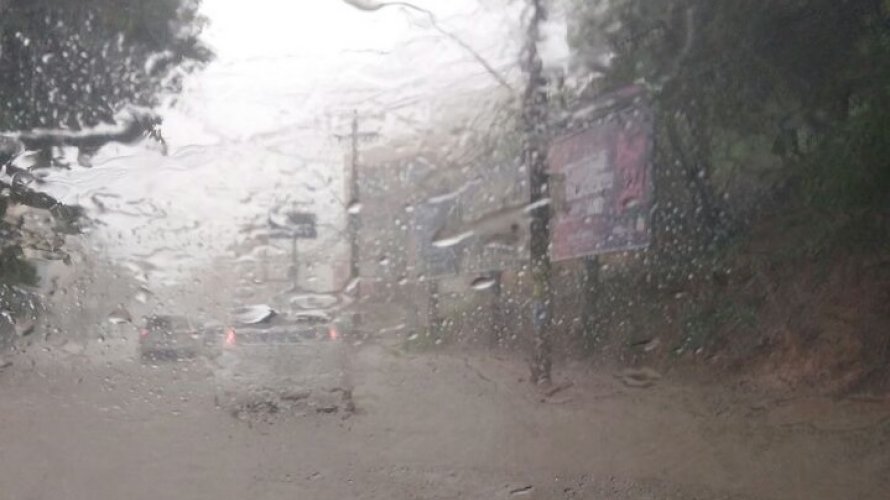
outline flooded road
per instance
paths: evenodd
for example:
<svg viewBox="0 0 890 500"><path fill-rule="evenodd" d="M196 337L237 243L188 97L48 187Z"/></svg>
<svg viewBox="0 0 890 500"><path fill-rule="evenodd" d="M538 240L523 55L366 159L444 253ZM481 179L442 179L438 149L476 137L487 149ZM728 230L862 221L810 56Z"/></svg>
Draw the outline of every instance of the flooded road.
<svg viewBox="0 0 890 500"><path fill-rule="evenodd" d="M328 357L316 350L313 372L339 374L351 380L354 408L305 405L257 406L240 413L215 401L220 374L201 360L159 365L124 362L91 364L84 359L35 360L34 366L20 358L0 373L0 490L4 499L279 499L283 498L430 499L642 499L883 499L888 487L886 441L863 442L864 436L890 433L890 409L865 402L853 406L813 401L772 401L681 386L664 379L645 390L628 386L612 374L569 368L549 396L527 386L525 364L507 358L476 354L413 354L383 345L368 344ZM319 380L300 389L325 392L331 380Z"/></svg>

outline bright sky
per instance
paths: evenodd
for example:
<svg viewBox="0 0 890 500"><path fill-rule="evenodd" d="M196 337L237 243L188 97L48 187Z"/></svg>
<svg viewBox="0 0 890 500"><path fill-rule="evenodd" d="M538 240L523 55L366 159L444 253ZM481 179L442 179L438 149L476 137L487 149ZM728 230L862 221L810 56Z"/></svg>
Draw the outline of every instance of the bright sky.
<svg viewBox="0 0 890 500"><path fill-rule="evenodd" d="M358 10L341 0L203 0L203 12L211 22L204 35L218 56L204 71L187 77L183 92L161 109L170 155L163 156L148 144L105 147L95 159L93 168L56 172L47 182L48 191L64 202L81 205L99 222L86 237L85 245L105 254L144 280L148 289L163 297L185 293L189 299L223 301L212 297L217 277L234 273L223 265L214 272L212 265L216 256L234 256L231 245L247 238L240 230L247 223L263 225L271 209L289 206L317 214L320 225L318 242L301 241L302 277L317 272L319 292L341 286L336 273L346 267L349 247L342 236L345 225L345 145L334 139L334 134L346 134L353 109L367 119L361 124L382 133L382 140L417 136L410 127L439 129L431 118L444 108L461 116L479 114L498 84L466 50L431 27L425 16L392 6L371 13ZM519 90L523 79L517 63L523 33L520 24L521 0L413 0L415 4L434 12L439 25L470 45ZM544 49L548 59L559 64L566 51L557 44L555 49ZM552 40L565 39L558 29Z"/></svg>
<svg viewBox="0 0 890 500"><path fill-rule="evenodd" d="M419 108L438 95L467 89L496 88L496 82L465 50L432 29L424 16L391 6L375 12L360 11L340 0L204 0L203 9L211 24L204 35L219 56L205 71L188 78L184 92L166 112L164 131L172 150L166 158L146 147L105 147L93 169L64 172L53 179L52 191L68 201L82 204L103 221L92 239L114 257L156 267L155 275L181 275L221 253L238 237L238 227L248 221L262 219L272 206L287 201L312 201L321 221L342 227L344 210L332 200L343 195L344 147L331 137L344 132L351 109L378 114L399 101ZM518 11L504 8L507 0L417 0L416 4L435 12L440 25L457 34L495 66L514 76L518 49Z"/></svg>
<svg viewBox="0 0 890 500"><path fill-rule="evenodd" d="M184 100L200 115L212 122L207 129L227 137L245 138L252 134L315 121L320 114L339 108L348 109L370 95L389 92L394 102L408 90L425 92L465 80L469 74L491 85L491 77L460 47L432 29L424 15L398 7L388 7L372 12L361 11L340 0L252 0L248 2L225 0L204 0L204 11L212 22L205 36L218 53L218 61L195 80ZM455 32L494 64L509 65L517 58L517 48L504 41L511 39L509 13L501 8L482 8L480 0L417 0L415 4L433 11L442 27Z"/></svg>

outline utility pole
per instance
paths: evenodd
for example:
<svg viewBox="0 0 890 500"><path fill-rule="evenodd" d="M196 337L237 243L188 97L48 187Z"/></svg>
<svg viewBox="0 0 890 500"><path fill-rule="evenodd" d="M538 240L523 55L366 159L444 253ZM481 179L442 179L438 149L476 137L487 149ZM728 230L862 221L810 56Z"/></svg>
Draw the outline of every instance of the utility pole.
<svg viewBox="0 0 890 500"><path fill-rule="evenodd" d="M584 335L588 338L598 339L595 330L595 319L593 314L596 303L599 280L600 262L598 256L588 256L584 258L584 274L583 285L584 295L583 300L582 323L584 330Z"/></svg>
<svg viewBox="0 0 890 500"><path fill-rule="evenodd" d="M292 237L292 247L291 251L292 261L292 270L293 288L295 292L300 292L299 281L299 265L297 236L295 232Z"/></svg>
<svg viewBox="0 0 890 500"><path fill-rule="evenodd" d="M360 274L360 252L359 248L360 218L360 191L358 174L359 164L359 141L363 139L370 140L378 135L373 132L360 132L358 111L354 109L351 124L351 130L349 136L351 146L350 157L349 192L347 208L348 224L348 233L350 244L350 283L359 278ZM355 312L352 318L352 329L356 334L360 328L361 319L359 313ZM356 301L359 297L359 287L356 287ZM337 135L337 139L346 139L341 135Z"/></svg>
<svg viewBox="0 0 890 500"><path fill-rule="evenodd" d="M505 325L505 320L503 312L502 295L503 270L496 270L491 272L490 276L493 281L492 290L493 294L491 311L492 323L491 331L489 339L489 348L496 348L501 345L505 337L506 330Z"/></svg>
<svg viewBox="0 0 890 500"><path fill-rule="evenodd" d="M261 235L261 243L263 246L262 258L261 263L261 269L262 279L264 284L268 282L269 278L268 267L268 247L270 243L270 240L267 234Z"/></svg>
<svg viewBox="0 0 890 500"><path fill-rule="evenodd" d="M348 224L350 243L350 281L358 279L360 275L359 254L360 206L360 190L358 176L358 159L359 149L358 145L359 135L359 126L358 113L354 110L351 126L350 194L348 200ZM357 310L352 313L352 323L351 328L353 335L358 335L361 328L361 316ZM361 283L356 283L356 303L360 297Z"/></svg>
<svg viewBox="0 0 890 500"><path fill-rule="evenodd" d="M551 383L552 353L552 313L551 264L549 256L550 224L550 205L544 201L549 199L549 178L547 170L548 120L546 86L542 63L538 50L541 23L547 18L543 0L529 0L531 9L528 23L523 64L528 75L528 79L522 101L523 143L522 160L530 174L530 202L535 208L531 211L530 244L531 275L533 282L532 307L534 333L530 369L532 383L545 385Z"/></svg>

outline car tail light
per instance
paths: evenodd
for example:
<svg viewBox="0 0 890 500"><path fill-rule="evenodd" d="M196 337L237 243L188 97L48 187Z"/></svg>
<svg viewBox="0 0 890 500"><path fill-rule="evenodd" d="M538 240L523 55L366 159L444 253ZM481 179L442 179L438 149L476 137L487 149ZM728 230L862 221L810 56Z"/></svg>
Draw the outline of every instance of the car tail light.
<svg viewBox="0 0 890 500"><path fill-rule="evenodd" d="M149 334L149 333L148 329L142 328L139 332L141 338L147 337Z"/></svg>
<svg viewBox="0 0 890 500"><path fill-rule="evenodd" d="M332 326L329 330L329 338L330 340L335 341L339 339L339 333L336 328Z"/></svg>
<svg viewBox="0 0 890 500"><path fill-rule="evenodd" d="M235 330L230 328L226 330L224 342L226 346L234 346L236 342L236 339Z"/></svg>

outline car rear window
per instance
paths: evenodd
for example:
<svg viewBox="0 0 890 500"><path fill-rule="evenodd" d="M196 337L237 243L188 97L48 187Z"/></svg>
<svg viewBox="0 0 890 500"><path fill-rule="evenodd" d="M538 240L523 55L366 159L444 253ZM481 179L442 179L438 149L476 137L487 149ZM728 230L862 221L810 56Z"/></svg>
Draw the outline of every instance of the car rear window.
<svg viewBox="0 0 890 500"><path fill-rule="evenodd" d="M303 324L323 324L329 322L328 318L317 316L297 316L297 322Z"/></svg>
<svg viewBox="0 0 890 500"><path fill-rule="evenodd" d="M182 329L186 329L190 328L190 323L186 318L182 317L156 316L157 317L152 317L147 320L147 327L154 330L163 329L171 329L175 330Z"/></svg>

